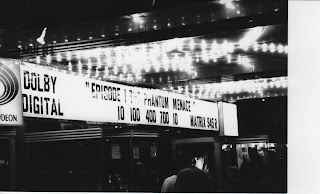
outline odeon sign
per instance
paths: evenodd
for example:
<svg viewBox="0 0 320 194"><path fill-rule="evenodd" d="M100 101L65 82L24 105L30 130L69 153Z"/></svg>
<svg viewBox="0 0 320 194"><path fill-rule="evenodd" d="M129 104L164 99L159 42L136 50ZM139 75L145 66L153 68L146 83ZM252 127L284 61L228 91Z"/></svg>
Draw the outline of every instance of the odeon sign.
<svg viewBox="0 0 320 194"><path fill-rule="evenodd" d="M14 73L5 65L1 63L0 64L0 83L1 83L0 87L3 87L0 89L0 93L2 90L2 93L0 97L0 106L8 103L14 99L18 93L19 87L18 81Z"/></svg>
<svg viewBox="0 0 320 194"><path fill-rule="evenodd" d="M21 99L20 76L20 62L16 60L9 60L1 59L0 62L0 125L8 126L12 125L16 126L18 125L22 125L22 107Z"/></svg>

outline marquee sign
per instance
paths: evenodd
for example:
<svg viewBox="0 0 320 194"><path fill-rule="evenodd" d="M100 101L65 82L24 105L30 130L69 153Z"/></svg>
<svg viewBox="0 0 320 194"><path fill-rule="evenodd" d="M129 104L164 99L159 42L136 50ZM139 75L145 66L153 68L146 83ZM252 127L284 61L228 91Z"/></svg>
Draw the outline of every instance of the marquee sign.
<svg viewBox="0 0 320 194"><path fill-rule="evenodd" d="M22 125L23 118L22 115L21 91L20 76L20 61L15 60L0 59L0 126L17 126Z"/></svg>
<svg viewBox="0 0 320 194"><path fill-rule="evenodd" d="M23 107L23 116L32 117L53 118L58 119L81 120L97 122L108 122L152 125L178 127L218 131L219 127L217 103L208 102L189 98L183 95L177 94L155 89L149 89L129 86L87 78L62 72L55 69L46 69L46 67L23 62L21 66L21 71Z"/></svg>

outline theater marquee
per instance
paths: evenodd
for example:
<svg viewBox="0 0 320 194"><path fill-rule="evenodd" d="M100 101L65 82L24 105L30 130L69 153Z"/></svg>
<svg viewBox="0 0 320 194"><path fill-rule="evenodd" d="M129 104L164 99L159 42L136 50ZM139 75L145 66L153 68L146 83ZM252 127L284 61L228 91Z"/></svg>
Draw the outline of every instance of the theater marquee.
<svg viewBox="0 0 320 194"><path fill-rule="evenodd" d="M23 62L21 66L21 71L23 108L24 116L74 120L82 120L96 122L107 122L137 124L165 126L212 130L218 131L219 127L218 114L218 108L216 103L207 102L186 97L186 96L155 89L149 89L129 86L87 78L81 76L69 74L41 66Z"/></svg>
<svg viewBox="0 0 320 194"><path fill-rule="evenodd" d="M20 61L4 59L0 59L0 126L21 126L23 121L22 112L21 94L20 73Z"/></svg>

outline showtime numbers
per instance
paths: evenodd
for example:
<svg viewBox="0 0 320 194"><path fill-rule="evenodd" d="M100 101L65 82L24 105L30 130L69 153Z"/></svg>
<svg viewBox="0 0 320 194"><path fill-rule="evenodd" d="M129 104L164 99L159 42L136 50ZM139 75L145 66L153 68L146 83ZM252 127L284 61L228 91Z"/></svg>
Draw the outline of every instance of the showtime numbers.
<svg viewBox="0 0 320 194"><path fill-rule="evenodd" d="M169 124L169 113L168 112L160 111L160 117L161 115L160 119L160 123L163 124Z"/></svg>
<svg viewBox="0 0 320 194"><path fill-rule="evenodd" d="M140 112L139 108L130 108L131 121L140 121Z"/></svg>
<svg viewBox="0 0 320 194"><path fill-rule="evenodd" d="M124 107L122 106L118 106L118 120L124 120Z"/></svg>
<svg viewBox="0 0 320 194"><path fill-rule="evenodd" d="M150 123L156 123L156 114L155 110L147 110L146 115L146 120Z"/></svg>

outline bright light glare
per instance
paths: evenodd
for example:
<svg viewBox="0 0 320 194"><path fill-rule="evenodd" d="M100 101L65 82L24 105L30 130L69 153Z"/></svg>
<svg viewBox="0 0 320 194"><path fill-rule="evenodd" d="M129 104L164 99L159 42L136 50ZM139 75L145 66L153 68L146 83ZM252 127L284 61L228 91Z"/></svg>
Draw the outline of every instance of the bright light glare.
<svg viewBox="0 0 320 194"><path fill-rule="evenodd" d="M263 33L264 29L264 27L259 27L261 26L257 27L256 27L249 30L239 42L240 48L246 48L253 44Z"/></svg>
<svg viewBox="0 0 320 194"><path fill-rule="evenodd" d="M273 53L274 53L276 49L275 50L275 46L272 42L269 46L270 52Z"/></svg>
<svg viewBox="0 0 320 194"><path fill-rule="evenodd" d="M194 50L195 46L193 39L191 39L189 45L190 49L193 50Z"/></svg>
<svg viewBox="0 0 320 194"><path fill-rule="evenodd" d="M40 56L37 56L36 59L36 63L38 63L39 65L40 61Z"/></svg>
<svg viewBox="0 0 320 194"><path fill-rule="evenodd" d="M57 60L59 63L62 59L62 57L60 53L58 53L57 56Z"/></svg>
<svg viewBox="0 0 320 194"><path fill-rule="evenodd" d="M206 44L205 40L202 40L201 45L201 49L204 50L207 48L207 44Z"/></svg>

